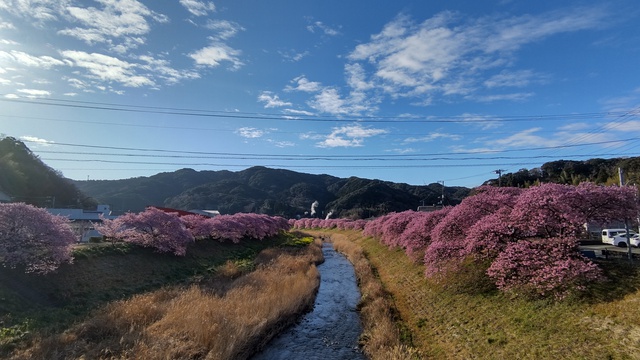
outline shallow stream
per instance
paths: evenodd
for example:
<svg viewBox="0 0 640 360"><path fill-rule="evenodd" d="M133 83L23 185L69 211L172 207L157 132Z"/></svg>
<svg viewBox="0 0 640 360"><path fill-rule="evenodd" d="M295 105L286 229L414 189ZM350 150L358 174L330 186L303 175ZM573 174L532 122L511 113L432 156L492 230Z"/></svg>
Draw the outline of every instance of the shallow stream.
<svg viewBox="0 0 640 360"><path fill-rule="evenodd" d="M336 252L331 243L324 243L322 249L325 261L318 268L321 278L320 284L313 310L305 315L299 322L271 341L262 352L253 357L252 360L297 359L309 360L356 359L366 359L358 347L358 339L362 330L356 307L360 297L352 264L341 254Z"/></svg>

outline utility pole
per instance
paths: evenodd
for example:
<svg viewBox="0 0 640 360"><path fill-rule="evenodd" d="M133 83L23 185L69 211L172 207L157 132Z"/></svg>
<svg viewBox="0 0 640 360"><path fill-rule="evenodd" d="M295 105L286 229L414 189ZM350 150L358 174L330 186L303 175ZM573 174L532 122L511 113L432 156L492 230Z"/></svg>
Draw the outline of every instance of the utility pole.
<svg viewBox="0 0 640 360"><path fill-rule="evenodd" d="M443 209L444 206L445 194L445 182L443 181L437 181L437 183L441 184L441 199L440 203Z"/></svg>
<svg viewBox="0 0 640 360"><path fill-rule="evenodd" d="M502 172L506 171L502 169L498 169L494 171L494 173L498 174L499 186L500 188L501 186L501 176Z"/></svg>
<svg viewBox="0 0 640 360"><path fill-rule="evenodd" d="M625 218L625 227L626 237L627 249L628 249L627 253L629 261L632 262L633 258L633 256L631 244L631 237L629 232L628 219ZM622 168L618 168L619 179L620 185L621 187L625 185L624 172Z"/></svg>

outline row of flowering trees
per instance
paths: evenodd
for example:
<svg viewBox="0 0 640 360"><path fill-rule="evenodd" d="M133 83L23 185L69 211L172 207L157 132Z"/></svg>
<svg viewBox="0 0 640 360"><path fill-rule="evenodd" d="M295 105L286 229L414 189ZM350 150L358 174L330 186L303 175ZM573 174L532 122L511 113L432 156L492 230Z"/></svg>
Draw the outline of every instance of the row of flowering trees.
<svg viewBox="0 0 640 360"><path fill-rule="evenodd" d="M243 239L254 239L259 240L276 235L291 228L288 222L285 218L251 213L239 213L231 215L223 215L210 218L197 215L189 215L180 217L174 213L168 213L153 207L151 207L140 213L129 213L112 220L104 219L102 223L95 228L109 239L131 243L145 247L150 247L159 252L170 253L183 257L186 253L187 245L195 240L210 239L221 241L227 240L236 243Z"/></svg>
<svg viewBox="0 0 640 360"><path fill-rule="evenodd" d="M426 277L434 277L445 272L460 270L468 260L488 267L478 266L501 290L539 296L553 295L561 298L575 290L580 290L590 281L602 279L601 268L579 253L578 241L587 223L604 223L636 218L640 210L635 187L607 187L584 183L578 186L546 184L525 189L513 188L479 187L476 194L465 199L459 205L428 213L410 211L389 214L366 223L363 229L363 235L373 236L389 247L400 247L413 259L424 263ZM295 223L299 227L318 227L313 223Z"/></svg>
<svg viewBox="0 0 640 360"><path fill-rule="evenodd" d="M281 217L273 217L265 215L240 213L232 215L224 215L211 218L195 215L179 217L174 213L167 213L155 208L151 207L140 213L128 213L113 220L103 219L102 223L96 225L96 229L112 241L121 241L152 248L159 252L170 253L180 256L186 255L187 245L197 240L208 239L238 243L243 239L255 239L259 240L276 235L291 228L288 220ZM21 203L0 204L0 265L12 268L24 265L26 272L45 273L55 270L63 263L72 261L72 245L77 241L67 218L50 214L44 209Z"/></svg>

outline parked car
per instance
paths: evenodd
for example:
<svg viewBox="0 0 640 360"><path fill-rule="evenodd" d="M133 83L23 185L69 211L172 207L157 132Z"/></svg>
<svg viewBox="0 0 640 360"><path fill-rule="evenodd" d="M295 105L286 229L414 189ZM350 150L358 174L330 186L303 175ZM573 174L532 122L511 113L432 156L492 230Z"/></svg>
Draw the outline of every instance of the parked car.
<svg viewBox="0 0 640 360"><path fill-rule="evenodd" d="M615 236L626 233L626 230L623 228L610 228L608 229L602 229L601 235L602 243L611 244L613 245L613 241Z"/></svg>
<svg viewBox="0 0 640 360"><path fill-rule="evenodd" d="M626 233L622 233L617 235L613 237L613 240L612 245L619 247L627 247L630 242L631 246L638 247L640 246L640 235L630 232L630 239L627 239L627 235Z"/></svg>

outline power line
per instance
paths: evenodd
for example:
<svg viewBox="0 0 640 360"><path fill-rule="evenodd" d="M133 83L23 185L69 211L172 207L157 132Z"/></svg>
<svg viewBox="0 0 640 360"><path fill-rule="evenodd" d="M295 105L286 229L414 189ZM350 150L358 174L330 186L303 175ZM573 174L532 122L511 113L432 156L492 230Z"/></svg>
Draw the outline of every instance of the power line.
<svg viewBox="0 0 640 360"><path fill-rule="evenodd" d="M640 140L640 137L622 139L611 141L605 141L577 144L558 145L554 146L525 148L517 149L490 150L438 153L395 154L378 154L356 155L325 155L322 157L334 159L339 158L358 159L370 157L380 157L389 158L431 156L457 155L495 154L500 153L557 149L569 148L625 142ZM75 147L101 149L167 153L189 154L200 155L237 156L266 156L265 154L245 153L209 152L172 150L128 147L121 147L93 145L66 143L49 143L49 145L54 145ZM276 157L286 157L299 158L318 157L315 155L287 154L270 154L267 156ZM38 141L32 140L21 140L27 142L39 143Z"/></svg>
<svg viewBox="0 0 640 360"><path fill-rule="evenodd" d="M508 122L546 121L571 120L601 118L624 115L629 112L608 112L590 113L556 114L525 116L512 115L491 117L481 116L452 116L448 117L438 116L415 117L363 116L348 116L340 118L326 117L319 115L294 115L272 114L229 112L197 109L175 108L132 105L97 102L87 102L57 99L45 99L31 100L4 98L0 97L0 101L28 104L84 109L139 113L161 114L168 115L202 117L261 120L288 121L331 122L391 123L485 123Z"/></svg>
<svg viewBox="0 0 640 360"><path fill-rule="evenodd" d="M292 168L319 168L326 169L349 168L358 168L381 169L386 168L390 169L405 168L436 168L459 167L492 167L504 165L536 165L540 163L499 164L493 163L488 163L484 164L433 164L429 165L423 164L401 165L328 165L324 166L310 165L300 165L264 164L259 166L281 168L281 167ZM162 162L127 161L108 160L100 159L74 159L52 158L42 158L42 160L50 161L77 162L93 162L102 163L125 164L148 165L163 165L186 166L202 166L225 167L245 167L248 165L230 164L200 163L184 163Z"/></svg>
<svg viewBox="0 0 640 360"><path fill-rule="evenodd" d="M309 157L289 155L264 155L248 156L239 154L235 155L212 156L174 155L143 154L121 153L107 153L85 152L59 151L41 150L35 150L32 152L40 154L57 154L80 155L102 156L123 157L171 158L198 159L217 159L240 160L268 160L272 159L300 161L352 161L356 160L361 161L459 161L482 160L501 160L558 158L553 155L511 156L468 157L440 157L418 158L401 158L407 155L394 155L394 158L386 157L343 157L339 158L328 156L313 156L309 155ZM566 157L588 157L592 155L576 154L574 155L563 155ZM599 156L615 156L620 154L616 153L614 154L599 154Z"/></svg>

